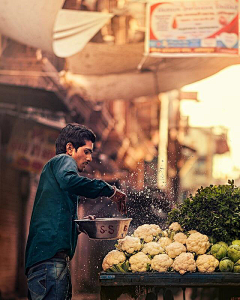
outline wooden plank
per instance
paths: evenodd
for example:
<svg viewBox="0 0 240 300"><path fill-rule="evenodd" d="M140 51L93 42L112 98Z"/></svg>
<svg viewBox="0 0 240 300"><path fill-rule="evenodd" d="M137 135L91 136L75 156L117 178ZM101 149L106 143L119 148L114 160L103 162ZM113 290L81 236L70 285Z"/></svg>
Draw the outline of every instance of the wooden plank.
<svg viewBox="0 0 240 300"><path fill-rule="evenodd" d="M136 274L110 273L104 273L104 272L100 274L100 282L101 286L123 286L130 285L141 286L174 287L230 287L230 286L239 288L240 293L240 274L236 273L207 273L209 274L201 273L188 273L181 275L178 273L140 273Z"/></svg>

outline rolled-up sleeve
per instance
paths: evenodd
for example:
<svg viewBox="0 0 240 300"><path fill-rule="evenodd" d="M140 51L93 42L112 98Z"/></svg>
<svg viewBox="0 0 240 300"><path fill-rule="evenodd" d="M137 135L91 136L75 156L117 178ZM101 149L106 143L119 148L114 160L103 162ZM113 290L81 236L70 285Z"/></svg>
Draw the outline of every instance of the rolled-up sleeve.
<svg viewBox="0 0 240 300"><path fill-rule="evenodd" d="M114 192L114 188L103 180L93 179L93 180L79 175L77 170L77 166L75 160L71 157L67 155L62 155L58 160L54 162L53 168L53 172L60 186L60 188L71 193L89 198L96 198L102 196L108 197L112 196Z"/></svg>

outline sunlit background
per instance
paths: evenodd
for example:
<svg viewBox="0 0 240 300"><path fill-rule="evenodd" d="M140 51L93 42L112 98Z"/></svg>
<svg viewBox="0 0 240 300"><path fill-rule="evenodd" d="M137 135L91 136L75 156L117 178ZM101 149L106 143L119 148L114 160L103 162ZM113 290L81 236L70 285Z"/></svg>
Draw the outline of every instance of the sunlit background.
<svg viewBox="0 0 240 300"><path fill-rule="evenodd" d="M239 178L240 162L240 143L239 139L240 135L240 128L239 124L240 118L240 92L238 79L240 71L240 66L235 65L225 69L214 75L198 82L188 85L183 88L184 91L194 91L198 92L198 96L199 102L189 101L183 101L181 107L183 115L189 116L189 121L191 126L211 127L214 126L223 126L229 129L228 141L229 143L230 150L231 151L220 157L215 156L213 175L218 176L223 175L224 177Z"/></svg>

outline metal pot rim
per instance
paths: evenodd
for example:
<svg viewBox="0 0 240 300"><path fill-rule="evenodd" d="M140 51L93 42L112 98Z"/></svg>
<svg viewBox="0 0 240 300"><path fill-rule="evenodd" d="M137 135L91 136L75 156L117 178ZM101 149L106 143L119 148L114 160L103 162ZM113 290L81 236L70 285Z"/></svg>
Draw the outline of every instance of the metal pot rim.
<svg viewBox="0 0 240 300"><path fill-rule="evenodd" d="M83 219L73 220L76 222L80 222L78 221L85 222L96 222L100 221L98 222L104 221L104 222L108 221L106 222L121 221L128 221L130 220L131 222L132 218L122 218L118 217L120 218L97 218L93 220L87 219Z"/></svg>

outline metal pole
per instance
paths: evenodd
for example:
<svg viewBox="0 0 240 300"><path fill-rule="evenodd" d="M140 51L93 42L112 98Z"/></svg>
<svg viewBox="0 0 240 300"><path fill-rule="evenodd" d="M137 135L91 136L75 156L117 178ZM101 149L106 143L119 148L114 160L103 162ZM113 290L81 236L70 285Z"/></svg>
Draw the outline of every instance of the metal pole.
<svg viewBox="0 0 240 300"><path fill-rule="evenodd" d="M161 93L160 95L159 93L160 107L160 111L159 130L159 134L158 155L158 188L166 190L167 184L167 162L168 156L167 158L168 137L168 120L169 102L168 95L165 93Z"/></svg>

